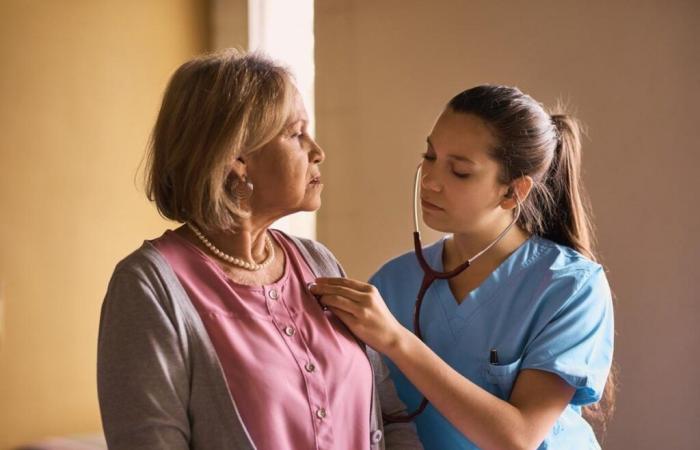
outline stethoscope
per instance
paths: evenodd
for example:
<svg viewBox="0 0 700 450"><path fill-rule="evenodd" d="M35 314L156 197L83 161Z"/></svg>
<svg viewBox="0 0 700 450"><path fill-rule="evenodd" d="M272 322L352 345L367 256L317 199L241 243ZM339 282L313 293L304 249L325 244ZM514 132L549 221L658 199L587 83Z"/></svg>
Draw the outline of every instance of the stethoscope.
<svg viewBox="0 0 700 450"><path fill-rule="evenodd" d="M466 269L479 257L485 253L500 241L517 222L521 212L521 203L514 191L513 195L516 201L516 211L512 222L488 246L454 269L448 272L440 272L435 270L429 265L424 256L420 233L418 215L418 203L420 192L420 184L422 172L422 162L418 165L414 181L413 215L414 223L413 237L415 254L424 274L414 307L413 326L414 333L419 339L423 340L420 322L420 314L426 292L435 280L442 279L448 280L460 274ZM397 415L383 414L384 421L390 423L404 423L412 420L424 411L429 402L424 396L417 409L408 415Z"/></svg>

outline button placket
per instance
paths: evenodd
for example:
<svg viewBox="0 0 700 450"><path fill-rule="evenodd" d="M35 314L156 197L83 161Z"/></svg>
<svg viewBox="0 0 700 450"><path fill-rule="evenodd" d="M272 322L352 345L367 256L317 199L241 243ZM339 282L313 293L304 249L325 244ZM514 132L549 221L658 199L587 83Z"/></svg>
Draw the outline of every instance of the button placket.
<svg viewBox="0 0 700 450"><path fill-rule="evenodd" d="M304 331L307 321L303 313L304 307L299 302L308 301L308 285L301 283L301 299L284 297L285 286L274 288L270 287L265 289L264 295L275 324L290 351L290 355L296 360L300 370L300 374L306 381L307 388L306 397L314 419L314 426L317 444L319 449L326 449L332 446L334 425L328 409L329 405L325 380L323 374L316 365L312 349L306 340ZM295 313L295 307L299 312Z"/></svg>
<svg viewBox="0 0 700 450"><path fill-rule="evenodd" d="M281 321L286 321L286 319L280 315L280 299L281 295L278 289L274 287L265 287L263 291L263 298L265 302L268 312L272 317L276 318Z"/></svg>

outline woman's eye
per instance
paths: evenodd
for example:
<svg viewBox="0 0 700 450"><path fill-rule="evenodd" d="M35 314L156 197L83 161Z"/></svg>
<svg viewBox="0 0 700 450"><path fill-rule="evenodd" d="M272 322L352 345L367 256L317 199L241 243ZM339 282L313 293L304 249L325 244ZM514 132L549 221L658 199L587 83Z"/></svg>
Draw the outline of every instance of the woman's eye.
<svg viewBox="0 0 700 450"><path fill-rule="evenodd" d="M421 157L425 160L429 161L433 161L437 158L433 155L431 155L426 152L425 152L421 154Z"/></svg>
<svg viewBox="0 0 700 450"><path fill-rule="evenodd" d="M456 177L462 179L467 178L471 175L467 173L460 173L453 171L453 173Z"/></svg>

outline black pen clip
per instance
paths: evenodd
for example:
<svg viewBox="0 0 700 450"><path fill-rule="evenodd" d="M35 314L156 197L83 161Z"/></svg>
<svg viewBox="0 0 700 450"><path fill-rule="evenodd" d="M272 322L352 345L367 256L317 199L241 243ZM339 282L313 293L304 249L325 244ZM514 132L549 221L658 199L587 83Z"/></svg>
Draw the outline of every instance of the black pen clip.
<svg viewBox="0 0 700 450"><path fill-rule="evenodd" d="M499 364L499 360L498 355L496 349L491 349L490 352L490 364L494 364L495 365Z"/></svg>

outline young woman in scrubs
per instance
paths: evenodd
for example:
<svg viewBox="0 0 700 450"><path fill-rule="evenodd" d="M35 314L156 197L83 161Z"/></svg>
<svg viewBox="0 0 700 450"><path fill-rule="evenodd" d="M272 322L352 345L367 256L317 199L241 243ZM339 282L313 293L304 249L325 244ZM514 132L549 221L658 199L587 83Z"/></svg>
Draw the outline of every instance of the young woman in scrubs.
<svg viewBox="0 0 700 450"><path fill-rule="evenodd" d="M540 104L514 87L479 86L458 94L448 103L427 139L420 182L422 217L427 226L450 235L423 249L427 262L436 270L448 272L490 245L511 224L521 204L516 226L461 274L449 280L437 280L427 291L420 318L423 342L413 333L414 303L424 274L413 251L387 262L367 283L346 279L319 279L312 291L362 340L385 355L400 396L411 412L426 397L430 405L414 419L426 450L476 449L600 449L588 417L605 416L599 405L610 405L614 388L609 377L613 353L613 303L604 270L594 257L592 228L580 177L581 144L579 124L569 115L548 113Z"/></svg>

